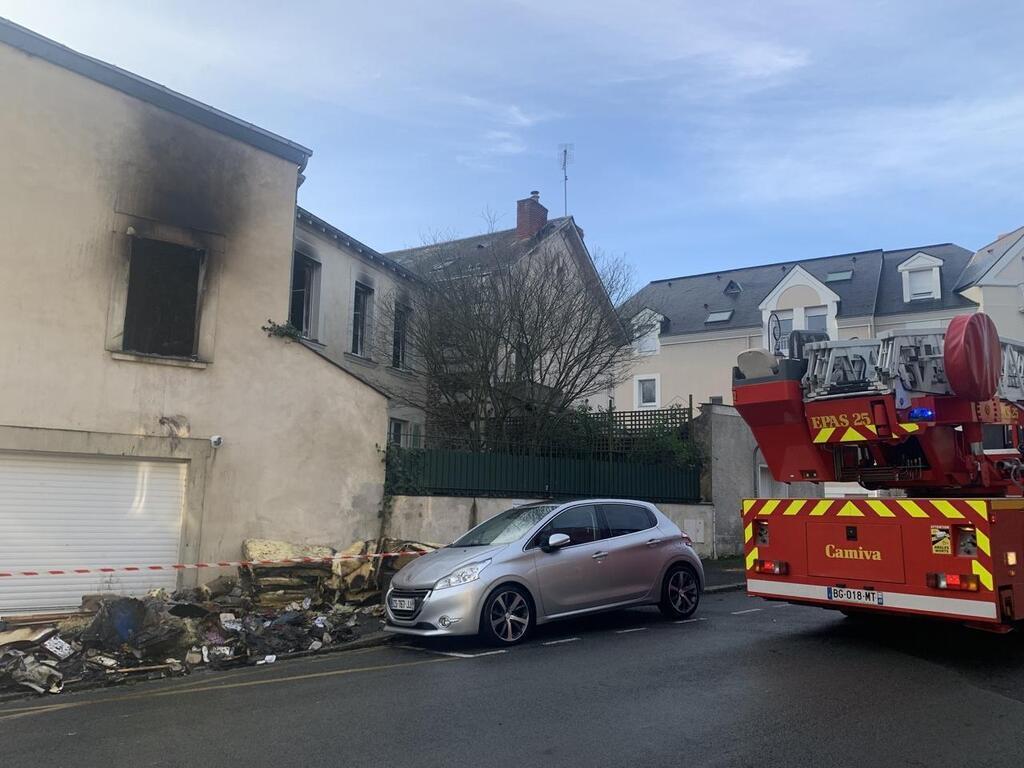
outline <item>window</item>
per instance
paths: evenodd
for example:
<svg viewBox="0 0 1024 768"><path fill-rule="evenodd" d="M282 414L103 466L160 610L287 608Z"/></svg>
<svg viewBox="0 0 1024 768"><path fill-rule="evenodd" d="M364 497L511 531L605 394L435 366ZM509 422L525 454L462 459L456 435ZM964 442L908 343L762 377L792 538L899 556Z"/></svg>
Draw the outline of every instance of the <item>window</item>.
<svg viewBox="0 0 1024 768"><path fill-rule="evenodd" d="M733 310L729 309L730 310L714 311L710 311L704 323L709 323L724 322L730 320L733 314Z"/></svg>
<svg viewBox="0 0 1024 768"><path fill-rule="evenodd" d="M608 536L612 537L630 534L649 529L655 526L656 522L652 514L646 509L638 506L626 504L608 504L600 506Z"/></svg>
<svg viewBox="0 0 1024 768"><path fill-rule="evenodd" d="M412 425L411 442L410 447L415 448L422 448L423 444L422 425L418 423L413 423Z"/></svg>
<svg viewBox="0 0 1024 768"><path fill-rule="evenodd" d="M134 238L131 247L128 287L122 345L124 351L166 356L190 358L195 356L197 346L199 296L204 264L204 251L155 240Z"/></svg>
<svg viewBox="0 0 1024 768"><path fill-rule="evenodd" d="M827 308L824 306L808 307L805 311L805 330L812 331L820 331L825 332L827 329Z"/></svg>
<svg viewBox="0 0 1024 768"><path fill-rule="evenodd" d="M356 282L355 289L353 311L352 344L351 353L362 356L369 356L367 346L367 331L369 327L369 314L372 302L373 290L367 286Z"/></svg>
<svg viewBox="0 0 1024 768"><path fill-rule="evenodd" d="M647 378L637 378L637 407L642 408L658 407L657 379L652 376Z"/></svg>
<svg viewBox="0 0 1024 768"><path fill-rule="evenodd" d="M915 270L908 273L909 288L910 300L931 299L935 297L934 287L933 270L927 269L925 270Z"/></svg>
<svg viewBox="0 0 1024 768"><path fill-rule="evenodd" d="M407 448L407 444L409 437L408 422L399 419L391 418L389 421L389 444Z"/></svg>
<svg viewBox="0 0 1024 768"><path fill-rule="evenodd" d="M393 334L392 363L392 367L401 369L406 367L406 344L408 324L410 312L408 307L397 305L395 308L395 322Z"/></svg>
<svg viewBox="0 0 1024 768"><path fill-rule="evenodd" d="M725 295L737 295L741 293L742 289L741 285L731 279L724 290Z"/></svg>
<svg viewBox="0 0 1024 768"><path fill-rule="evenodd" d="M780 335L778 341L772 337L768 339L770 351L774 353L777 352L784 354L788 353L789 337L793 329L793 314L792 310L779 310L774 313L778 317L779 323Z"/></svg>
<svg viewBox="0 0 1024 768"><path fill-rule="evenodd" d="M840 270L829 272L827 273L825 282L837 282L851 280L853 275L853 271L851 268L847 270Z"/></svg>
<svg viewBox="0 0 1024 768"><path fill-rule="evenodd" d="M563 533L569 536L571 545L593 542L598 538L597 523L594 505L583 505L568 509L559 514L543 527L531 543L531 546L539 546L546 543L551 534Z"/></svg>
<svg viewBox="0 0 1024 768"><path fill-rule="evenodd" d="M319 290L320 264L300 253L295 252L293 259L292 282L289 321L291 325L299 330L304 338L316 338L316 309Z"/></svg>

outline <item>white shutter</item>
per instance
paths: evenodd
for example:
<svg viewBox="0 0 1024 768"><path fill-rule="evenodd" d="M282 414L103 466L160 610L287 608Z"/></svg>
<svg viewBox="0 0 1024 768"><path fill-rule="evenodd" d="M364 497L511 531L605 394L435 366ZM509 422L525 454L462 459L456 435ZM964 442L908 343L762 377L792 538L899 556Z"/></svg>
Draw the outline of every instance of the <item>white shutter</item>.
<svg viewBox="0 0 1024 768"><path fill-rule="evenodd" d="M168 564L178 562L186 473L185 463L94 457L72 457L18 453L0 453L0 572L102 567L106 566ZM77 609L83 594L97 591L139 595L155 587L174 588L177 574L174 570L129 573L20 577L0 577L0 616Z"/></svg>
<svg viewBox="0 0 1024 768"><path fill-rule="evenodd" d="M909 290L911 299L934 297L934 282L931 268L926 270L917 270L909 272Z"/></svg>

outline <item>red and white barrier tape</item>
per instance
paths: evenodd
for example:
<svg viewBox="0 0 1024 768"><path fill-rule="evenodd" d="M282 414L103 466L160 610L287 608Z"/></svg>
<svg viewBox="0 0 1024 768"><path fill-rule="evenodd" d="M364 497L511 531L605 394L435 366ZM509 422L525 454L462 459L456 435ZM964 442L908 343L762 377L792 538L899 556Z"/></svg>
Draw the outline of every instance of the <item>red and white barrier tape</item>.
<svg viewBox="0 0 1024 768"><path fill-rule="evenodd" d="M306 557L300 558L266 559L246 561L225 561L159 565L146 565L142 566L130 565L86 568L48 569L21 571L0 572L0 577L94 574L102 574L127 572L172 571L211 568L233 568L269 565L294 565L331 563L344 560L366 560L396 557L421 556L425 552L389 552L360 555L342 555L319 558Z"/></svg>

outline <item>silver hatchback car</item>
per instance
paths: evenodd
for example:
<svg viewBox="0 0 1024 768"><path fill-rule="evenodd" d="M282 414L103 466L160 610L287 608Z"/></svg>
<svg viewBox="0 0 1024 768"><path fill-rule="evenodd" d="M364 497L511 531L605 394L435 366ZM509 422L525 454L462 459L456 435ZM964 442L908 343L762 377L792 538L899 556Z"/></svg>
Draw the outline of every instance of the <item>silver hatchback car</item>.
<svg viewBox="0 0 1024 768"><path fill-rule="evenodd" d="M386 595L387 631L422 636L480 635L495 645L512 645L523 641L535 625L591 612L654 603L670 618L686 619L698 608L704 584L703 567L689 537L650 503L635 501L598 499L526 505L507 510L477 526L451 544L413 561L396 574Z"/></svg>

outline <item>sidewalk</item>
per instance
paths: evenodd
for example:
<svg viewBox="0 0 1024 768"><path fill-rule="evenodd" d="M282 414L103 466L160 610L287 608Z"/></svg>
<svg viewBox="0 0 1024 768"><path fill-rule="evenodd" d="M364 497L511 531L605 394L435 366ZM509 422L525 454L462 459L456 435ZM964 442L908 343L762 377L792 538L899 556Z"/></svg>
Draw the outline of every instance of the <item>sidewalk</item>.
<svg viewBox="0 0 1024 768"><path fill-rule="evenodd" d="M710 592L726 591L732 589L740 589L745 587L745 573L742 558L737 556L718 559L707 558L702 561L706 580L705 591Z"/></svg>

